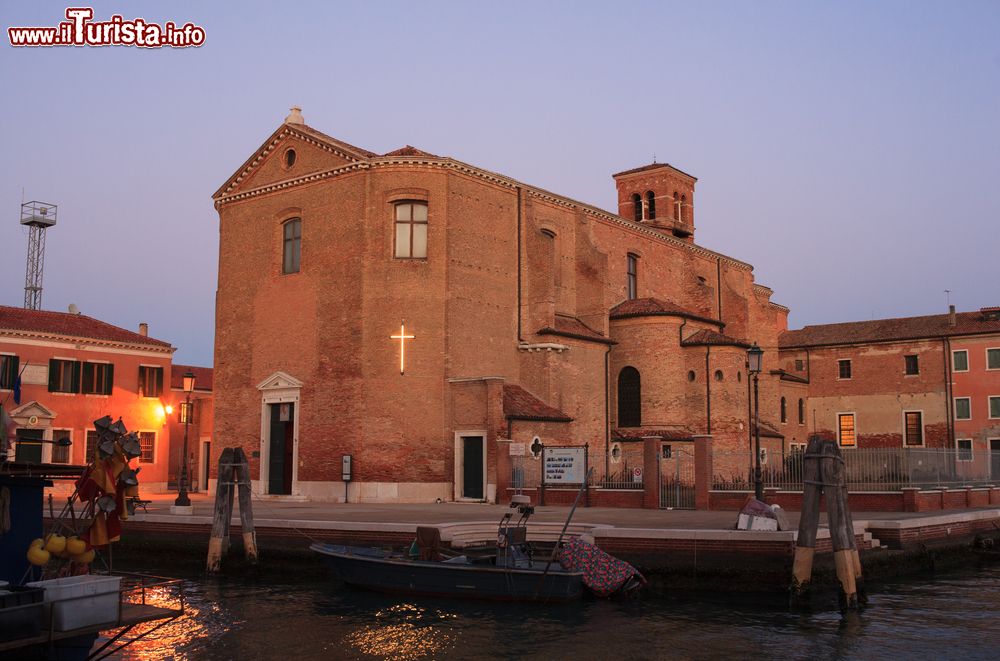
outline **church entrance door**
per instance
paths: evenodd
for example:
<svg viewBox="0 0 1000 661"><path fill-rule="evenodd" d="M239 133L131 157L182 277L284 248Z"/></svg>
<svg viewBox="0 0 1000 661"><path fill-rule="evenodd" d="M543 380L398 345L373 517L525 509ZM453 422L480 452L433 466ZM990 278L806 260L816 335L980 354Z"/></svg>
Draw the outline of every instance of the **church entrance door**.
<svg viewBox="0 0 1000 661"><path fill-rule="evenodd" d="M485 500L484 487L484 439L480 436L462 436L463 462L463 479L462 498L477 500Z"/></svg>
<svg viewBox="0 0 1000 661"><path fill-rule="evenodd" d="M294 403L269 404L270 414L270 427L268 453L268 494L286 495L291 494L292 490L294 411Z"/></svg>

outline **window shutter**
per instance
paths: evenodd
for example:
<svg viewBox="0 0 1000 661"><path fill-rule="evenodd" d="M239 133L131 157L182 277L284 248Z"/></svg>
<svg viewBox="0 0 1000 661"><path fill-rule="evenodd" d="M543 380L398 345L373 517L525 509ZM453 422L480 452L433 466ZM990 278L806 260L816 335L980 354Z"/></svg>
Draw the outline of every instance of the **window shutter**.
<svg viewBox="0 0 1000 661"><path fill-rule="evenodd" d="M56 390L59 361L50 358L49 363L48 388L48 392L55 392Z"/></svg>
<svg viewBox="0 0 1000 661"><path fill-rule="evenodd" d="M163 391L163 368L161 367L155 369L156 375L156 396L161 396Z"/></svg>
<svg viewBox="0 0 1000 661"><path fill-rule="evenodd" d="M105 382L103 385L102 394L108 395L112 394L114 378L114 364L108 364L105 374Z"/></svg>
<svg viewBox="0 0 1000 661"><path fill-rule="evenodd" d="M79 361L75 361L74 360L72 374L73 372L71 392L76 393L80 393L81 369L81 364Z"/></svg>

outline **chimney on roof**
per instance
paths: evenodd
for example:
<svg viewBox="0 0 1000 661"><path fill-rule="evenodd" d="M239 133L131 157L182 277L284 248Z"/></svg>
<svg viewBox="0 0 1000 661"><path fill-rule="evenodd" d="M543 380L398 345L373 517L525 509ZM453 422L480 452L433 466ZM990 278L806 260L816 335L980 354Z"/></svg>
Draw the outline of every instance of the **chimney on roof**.
<svg viewBox="0 0 1000 661"><path fill-rule="evenodd" d="M71 303L68 307L68 313L73 314L79 315L80 311L78 307L75 303Z"/></svg>
<svg viewBox="0 0 1000 661"><path fill-rule="evenodd" d="M290 107L290 114L284 119L285 123L290 124L296 124L303 125L305 124L304 119L301 113L301 107Z"/></svg>
<svg viewBox="0 0 1000 661"><path fill-rule="evenodd" d="M148 323L144 322L140 322L139 327L139 331L138 331L141 336L148 337Z"/></svg>
<svg viewBox="0 0 1000 661"><path fill-rule="evenodd" d="M956 312L955 305L949 305L949 326L955 327L957 323Z"/></svg>

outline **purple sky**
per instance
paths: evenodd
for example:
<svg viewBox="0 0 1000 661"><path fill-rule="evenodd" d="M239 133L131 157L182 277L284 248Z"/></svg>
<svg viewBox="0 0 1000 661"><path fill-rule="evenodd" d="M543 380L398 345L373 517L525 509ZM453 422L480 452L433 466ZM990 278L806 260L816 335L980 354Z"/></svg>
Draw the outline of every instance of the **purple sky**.
<svg viewBox="0 0 1000 661"><path fill-rule="evenodd" d="M291 105L301 105L308 124L346 141L381 153L408 144L472 163L613 211L616 203L611 173L658 159L697 175L697 242L755 265L756 280L775 289L774 300L791 307L790 326L944 312L946 288L961 311L999 304L997 249L1000 212L1000 2L587 3L577 2L93 2L97 20L117 13L154 22L196 22L208 32L205 46L195 49L76 48L12 49L3 34L0 180L0 304L22 305L27 234L18 223L21 197L59 203L59 224L48 232L43 307L60 311L73 302L85 313L131 329L148 321L152 334L178 346L175 361L211 365L217 256L217 217L209 196L282 121ZM3 26L58 24L67 3L31 1L0 6Z"/></svg>

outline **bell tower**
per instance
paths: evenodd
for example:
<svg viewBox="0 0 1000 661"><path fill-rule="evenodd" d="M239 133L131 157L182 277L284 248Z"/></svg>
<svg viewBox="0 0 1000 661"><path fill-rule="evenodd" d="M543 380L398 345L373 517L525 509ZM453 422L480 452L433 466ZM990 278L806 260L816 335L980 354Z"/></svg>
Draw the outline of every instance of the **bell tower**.
<svg viewBox="0 0 1000 661"><path fill-rule="evenodd" d="M693 243L694 239L694 190L696 178L666 163L655 163L614 174L618 196L618 213L622 217Z"/></svg>

